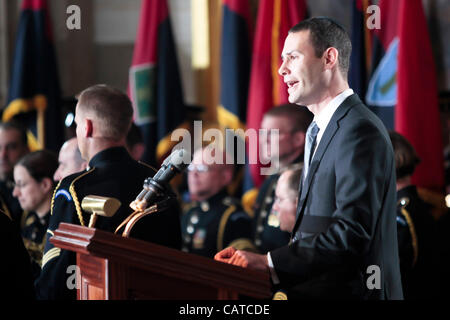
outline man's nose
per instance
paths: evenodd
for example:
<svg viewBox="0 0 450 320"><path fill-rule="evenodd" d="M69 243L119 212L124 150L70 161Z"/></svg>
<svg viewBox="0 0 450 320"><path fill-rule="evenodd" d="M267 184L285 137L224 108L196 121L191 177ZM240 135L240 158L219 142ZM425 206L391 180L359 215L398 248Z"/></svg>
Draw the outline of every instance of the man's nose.
<svg viewBox="0 0 450 320"><path fill-rule="evenodd" d="M284 60L281 65L278 71L279 75L284 76L288 73L288 69L286 67L286 60Z"/></svg>

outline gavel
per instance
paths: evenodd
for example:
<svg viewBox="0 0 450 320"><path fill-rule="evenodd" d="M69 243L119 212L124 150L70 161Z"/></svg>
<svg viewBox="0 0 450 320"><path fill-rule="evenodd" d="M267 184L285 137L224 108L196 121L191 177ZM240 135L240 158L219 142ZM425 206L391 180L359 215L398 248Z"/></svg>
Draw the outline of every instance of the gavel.
<svg viewBox="0 0 450 320"><path fill-rule="evenodd" d="M105 197L93 195L89 195L84 197L81 204L82 209L87 212L91 213L91 215L88 227L93 228L96 222L98 216L112 217L117 211L121 205L121 203L118 199L109 197Z"/></svg>

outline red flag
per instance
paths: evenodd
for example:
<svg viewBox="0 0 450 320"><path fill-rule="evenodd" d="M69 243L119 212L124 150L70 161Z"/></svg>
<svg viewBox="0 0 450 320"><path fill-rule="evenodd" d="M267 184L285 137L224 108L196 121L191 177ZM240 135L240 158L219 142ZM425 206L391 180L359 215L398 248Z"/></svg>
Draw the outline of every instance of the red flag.
<svg viewBox="0 0 450 320"><path fill-rule="evenodd" d="M132 64L129 75L129 94L135 109L135 122L142 129L146 150L142 160L154 165L156 161L161 162L165 155L170 152L173 146L167 135L185 120L185 106L183 102L183 95L170 19L167 0L143 0Z"/></svg>
<svg viewBox="0 0 450 320"><path fill-rule="evenodd" d="M426 20L424 14L421 0L402 0L400 4L399 19L398 84L398 98L395 113L395 130L402 134L411 142L422 161L418 166L413 177L413 183L420 187L441 190L444 184L443 149L438 100L438 91L435 66Z"/></svg>
<svg viewBox="0 0 450 320"><path fill-rule="evenodd" d="M252 64L251 68L247 114L247 128L258 130L264 113L274 106L288 102L287 88L278 73L279 66L281 65L281 54L286 36L289 29L302 20L306 14L306 3L302 0L261 0L259 5L255 36L253 47ZM255 186L259 186L265 177L260 175L260 165L251 165L251 173ZM256 155L252 154L249 159L257 159Z"/></svg>

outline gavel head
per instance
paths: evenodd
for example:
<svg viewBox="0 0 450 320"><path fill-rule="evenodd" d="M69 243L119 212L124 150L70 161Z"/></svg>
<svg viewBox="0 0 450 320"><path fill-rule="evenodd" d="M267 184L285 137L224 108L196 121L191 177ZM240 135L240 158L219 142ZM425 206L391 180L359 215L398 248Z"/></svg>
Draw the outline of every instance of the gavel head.
<svg viewBox="0 0 450 320"><path fill-rule="evenodd" d="M93 227L95 223L97 215L108 217L112 217L117 211L121 205L121 203L118 199L109 197L105 197L93 195L89 195L84 197L81 204L82 209L87 212L91 213L91 218L89 223L89 227Z"/></svg>

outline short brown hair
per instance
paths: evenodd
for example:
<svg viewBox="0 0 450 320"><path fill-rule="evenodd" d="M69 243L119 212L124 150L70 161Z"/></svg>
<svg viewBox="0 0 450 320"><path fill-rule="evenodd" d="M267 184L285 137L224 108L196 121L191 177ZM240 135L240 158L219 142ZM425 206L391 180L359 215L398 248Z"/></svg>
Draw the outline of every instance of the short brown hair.
<svg viewBox="0 0 450 320"><path fill-rule="evenodd" d="M119 140L126 137L131 125L133 114L133 108L130 100L126 94L119 90L106 85L94 85L82 91L78 96L78 106L82 108L84 111L93 112L95 116L101 124L100 129L105 138Z"/></svg>
<svg viewBox="0 0 450 320"><path fill-rule="evenodd" d="M294 126L295 131L299 131L306 132L309 126L313 119L313 115L306 107L293 104L283 104L272 108L264 114L264 117L286 117L290 123Z"/></svg>
<svg viewBox="0 0 450 320"><path fill-rule="evenodd" d="M39 182L45 178L49 178L54 184L53 176L58 167L58 158L56 154L48 150L40 150L33 152L29 153L20 159L16 165L20 165L24 167L28 172L32 178Z"/></svg>
<svg viewBox="0 0 450 320"><path fill-rule="evenodd" d="M394 131L390 131L389 134L392 144L394 151L395 157L396 175L398 180L405 177L410 176L414 173L416 167L420 162L420 158L418 157L414 148L405 137L398 133Z"/></svg>
<svg viewBox="0 0 450 320"><path fill-rule="evenodd" d="M339 54L338 58L339 68L344 77L347 77L350 63L350 59L352 48L351 40L346 30L338 23L332 19L327 17L313 17L302 21L290 29L288 33L295 33L300 31L309 30L310 32L310 41L315 51L316 57L320 58L328 47L332 47L336 48Z"/></svg>

